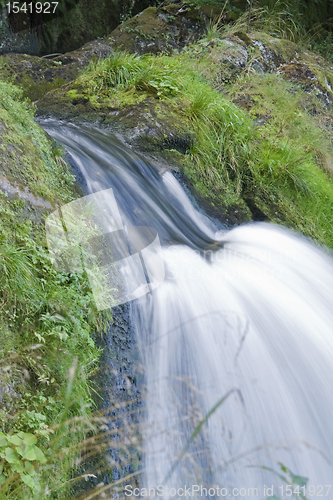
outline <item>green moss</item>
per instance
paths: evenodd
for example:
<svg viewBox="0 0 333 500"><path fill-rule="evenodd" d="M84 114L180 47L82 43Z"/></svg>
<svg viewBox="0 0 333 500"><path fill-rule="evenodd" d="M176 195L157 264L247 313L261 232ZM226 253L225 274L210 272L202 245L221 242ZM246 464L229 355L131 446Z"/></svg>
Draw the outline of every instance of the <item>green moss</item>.
<svg viewBox="0 0 333 500"><path fill-rule="evenodd" d="M61 61L44 59L38 57L19 54L8 54L1 57L0 68L0 78L9 82L17 84L23 89L23 97L26 97L33 101L37 101L46 93L54 89L59 88L67 82L75 79L78 74L78 62L62 66Z"/></svg>
<svg viewBox="0 0 333 500"><path fill-rule="evenodd" d="M277 61L285 62L293 60L298 52L299 48L295 43L289 40L281 38L277 38L269 35L263 32L256 32L251 35L251 39L257 40L263 42L265 46L275 54Z"/></svg>
<svg viewBox="0 0 333 500"><path fill-rule="evenodd" d="M70 201L73 197L74 176L55 160L50 141L40 127L33 121L33 109L27 104L19 101L22 95L21 91L9 84L0 81L1 110L0 121L2 125L2 132L0 142L0 148L2 155L1 172L10 182L15 183L23 192L26 188L36 197L40 196L52 204Z"/></svg>
<svg viewBox="0 0 333 500"><path fill-rule="evenodd" d="M317 239L331 246L333 245L333 236L330 228L333 222L333 216L331 208L333 201L333 185L329 171L333 155L330 130L322 127L323 116L330 113L325 110L325 106L321 103L321 115L313 116L308 114L307 110L311 102L311 97L297 89L293 84L286 82L279 76L266 74L243 78L233 87L233 95L236 101L245 94L252 104L249 113L252 118L260 122L257 132L260 143L259 151L255 151L255 156L261 156L261 164L251 161L252 181L247 186L255 200L256 206L273 220L284 221Z"/></svg>
<svg viewBox="0 0 333 500"><path fill-rule="evenodd" d="M163 39L164 35L167 30L165 21L158 17L157 7L149 7L138 15L126 21L114 30L108 39L114 45L115 45L122 50L126 50L130 52L134 52L136 41L147 42L160 38ZM157 51L157 47L151 50L153 51Z"/></svg>

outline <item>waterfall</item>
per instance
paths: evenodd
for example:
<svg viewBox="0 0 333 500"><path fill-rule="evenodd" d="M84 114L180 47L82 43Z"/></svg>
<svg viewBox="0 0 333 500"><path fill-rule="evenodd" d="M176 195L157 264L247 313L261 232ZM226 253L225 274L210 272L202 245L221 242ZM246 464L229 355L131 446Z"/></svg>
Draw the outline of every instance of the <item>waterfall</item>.
<svg viewBox="0 0 333 500"><path fill-rule="evenodd" d="M130 314L145 371L146 391L146 420L143 424L145 474L141 488L159 488L165 498L181 496L186 485L191 496L265 497L287 495L286 484L273 470L302 487L302 480L287 473L307 478L307 484L300 491L312 496L318 493L329 498L332 492L327 494L333 473L333 399L330 394L333 383L333 260L331 254L285 228L265 223L246 224L230 230L209 219L194 206L180 184L169 171L160 171L127 148L108 132L95 127L79 126L48 120L41 122L48 133L64 145L86 185L86 195L112 187L124 225L148 226L157 230L161 242L166 275L164 280L155 290L130 303Z"/></svg>

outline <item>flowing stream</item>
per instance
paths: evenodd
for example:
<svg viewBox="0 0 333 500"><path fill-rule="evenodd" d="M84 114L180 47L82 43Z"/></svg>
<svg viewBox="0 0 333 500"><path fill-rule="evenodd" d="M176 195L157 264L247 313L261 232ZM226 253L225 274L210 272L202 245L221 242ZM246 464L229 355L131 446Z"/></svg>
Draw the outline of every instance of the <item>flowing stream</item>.
<svg viewBox="0 0 333 500"><path fill-rule="evenodd" d="M213 488L207 495L212 497L247 498L273 496L287 498L286 484L305 484L300 478L291 477L281 469L281 463L294 474L309 479L301 491L308 496L333 498L333 306L333 260L330 254L319 249L305 239L283 228L263 223L246 224L229 230L220 226L196 209L184 190L170 171L160 171L127 148L108 132L91 126L78 126L46 119L42 124L46 131L66 148L82 177L87 194L113 188L123 224L129 226L148 226L157 230L162 247L166 274L164 280L156 289L130 303L130 315L144 366L147 391L146 402L144 474L141 487L163 487L165 499L181 496L181 492L166 492L166 488L202 487ZM194 488L190 496L205 496L206 492ZM287 478L286 482L268 468Z"/></svg>

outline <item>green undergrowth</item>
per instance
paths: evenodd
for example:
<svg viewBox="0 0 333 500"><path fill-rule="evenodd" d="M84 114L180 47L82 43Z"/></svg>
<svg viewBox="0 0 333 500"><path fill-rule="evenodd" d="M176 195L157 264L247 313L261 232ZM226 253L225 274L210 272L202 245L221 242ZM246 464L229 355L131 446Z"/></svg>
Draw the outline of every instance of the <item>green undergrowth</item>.
<svg viewBox="0 0 333 500"><path fill-rule="evenodd" d="M98 331L103 333L110 319L110 314L101 315L96 309L86 272L71 274L58 272L52 267L46 243L44 221L53 209L32 205L24 199L0 191L0 484L0 499L22 500L20 499L71 498L71 485L76 473L77 447L87 433L87 425L80 424L80 419L87 419L93 408L92 396L94 392L91 377L98 366L100 351L94 339ZM3 98L0 102L1 146L4 158L1 175L11 179L12 184L17 178L19 189L26 182L30 192L62 205L80 196L75 186L74 179L45 133L34 123L32 107L20 100L20 91L11 85L0 82L0 90ZM34 174L39 178L34 185L31 179ZM69 430L70 425L77 420L76 428Z"/></svg>
<svg viewBox="0 0 333 500"><path fill-rule="evenodd" d="M34 121L34 111L32 106L27 102L22 101L22 90L18 87L0 80L0 105L1 109L0 120L1 131L0 142L1 162L0 171L8 180L16 183L23 191L27 187L30 192L47 200L54 204L57 200L70 201L73 197L73 191L74 179L72 173L54 156L49 140L44 132Z"/></svg>
<svg viewBox="0 0 333 500"><path fill-rule="evenodd" d="M274 199L278 208L276 216L291 222L301 230L322 242L332 246L333 242L332 228L333 216L332 204L333 200L333 159L332 132L329 125L330 115L323 102L299 89L297 85L284 81L281 76L273 74L261 74L241 77L233 86L229 95L236 101L246 97L248 104L248 113L257 125L256 133L259 144L260 162L257 157L250 160L250 168L256 185L250 182L246 188L253 191L257 207L274 219Z"/></svg>
<svg viewBox="0 0 333 500"><path fill-rule="evenodd" d="M227 220L231 223L241 220L249 220L253 216L294 227L329 246L333 246L333 216L332 211L333 195L332 172L333 151L331 146L330 115L326 105L317 98L291 83L283 80L282 76L268 73L260 74L244 72L233 82L224 87L223 94L212 87L218 69L205 54L201 56L195 50L183 54L152 56L154 55L137 56L119 52L90 66L79 78L68 94L68 98L85 99L96 109L111 107L123 108L154 99L158 110L161 103L165 104L164 112L178 108L178 120L183 128L194 133L194 141L181 161L187 179L199 195L211 206L224 213ZM242 99L249 102L250 106L242 107Z"/></svg>

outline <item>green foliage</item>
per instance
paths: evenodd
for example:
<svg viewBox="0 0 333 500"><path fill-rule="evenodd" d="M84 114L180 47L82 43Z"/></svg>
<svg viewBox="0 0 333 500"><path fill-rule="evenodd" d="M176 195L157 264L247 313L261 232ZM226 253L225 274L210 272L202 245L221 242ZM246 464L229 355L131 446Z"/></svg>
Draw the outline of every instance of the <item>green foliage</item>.
<svg viewBox="0 0 333 500"><path fill-rule="evenodd" d="M252 106L249 114L254 119L263 119L263 124L256 129L258 144L253 151L253 155L249 162L252 177L247 181L245 189L254 191L253 183L257 192L256 201L262 210L266 211L265 203L270 200L272 207L276 206L277 218L290 221L303 231L333 247L332 225L333 221L331 208L333 201L333 188L331 166L333 154L330 131L322 126L322 119L307 113L308 107L315 102L308 95L301 92L293 84L286 82L279 76L267 74L241 78L233 87L231 94L234 98L244 94L251 98Z"/></svg>
<svg viewBox="0 0 333 500"><path fill-rule="evenodd" d="M36 477L35 464L45 464L46 460L45 456L41 449L36 446L37 442L37 437L30 433L20 432L11 435L0 433L0 456L2 459L2 464L0 464L0 484L3 491L6 487L6 482L18 473L23 483L27 485L32 490L40 490L40 485Z"/></svg>
<svg viewBox="0 0 333 500"><path fill-rule="evenodd" d="M31 301L38 300L38 293L35 295L36 288L38 291L37 283L33 276L31 260L29 258L29 253L28 249L18 248L4 244L0 245L0 283L2 299L2 307L10 308L9 304L16 305L17 309L21 307L23 300L27 297L29 297Z"/></svg>
<svg viewBox="0 0 333 500"><path fill-rule="evenodd" d="M304 36L306 32L303 15L299 7L299 2L284 0L275 0L277 1L260 2L263 4L263 8L253 11L254 18L251 22L252 29L264 31L266 33L282 38L286 38L295 41L300 41Z"/></svg>
<svg viewBox="0 0 333 500"><path fill-rule="evenodd" d="M259 5L264 8L271 18L275 16L280 18L284 15L286 17L285 21L294 31L295 27L298 32L313 33L313 28L318 26L327 24L328 27L330 22L329 19L332 17L333 13L332 3L328 0L319 0L315 1L311 0L259 0Z"/></svg>
<svg viewBox="0 0 333 500"><path fill-rule="evenodd" d="M310 40L309 46L311 50L315 51L320 53L322 57L325 57L332 65L333 59L333 32L327 32L323 31L319 36Z"/></svg>
<svg viewBox="0 0 333 500"><path fill-rule="evenodd" d="M2 158L2 171L7 178L21 184L23 190L28 186L30 193L48 199L54 204L58 199L67 202L73 199L73 187L75 179L69 170L57 162L54 156L50 142L43 130L34 122L34 108L26 101L22 101L23 91L18 87L0 80L0 119L3 124L1 135L0 150ZM15 148L15 155L10 152Z"/></svg>
<svg viewBox="0 0 333 500"><path fill-rule="evenodd" d="M92 64L83 74L79 79L89 97L89 93L107 92L112 89L129 91L131 88L157 96L158 98L169 97L178 94L182 87L182 81L175 73L172 60L162 56L153 58L149 56L143 57L126 53L116 52L106 59L101 59L96 63Z"/></svg>

